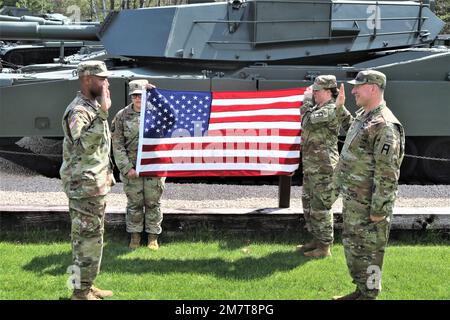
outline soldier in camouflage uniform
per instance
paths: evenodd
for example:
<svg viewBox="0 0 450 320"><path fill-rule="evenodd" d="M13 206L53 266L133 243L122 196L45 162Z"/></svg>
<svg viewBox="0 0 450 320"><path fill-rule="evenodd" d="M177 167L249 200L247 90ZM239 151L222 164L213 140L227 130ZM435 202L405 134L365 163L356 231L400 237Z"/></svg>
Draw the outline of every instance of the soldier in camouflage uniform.
<svg viewBox="0 0 450 320"><path fill-rule="evenodd" d="M355 85L351 93L355 96L357 105L362 107L356 114L354 121L349 130L341 153L337 171L337 176L340 192L343 197L343 243L348 267L356 287L356 291L345 296L333 297L340 300L358 300L375 299L381 290L381 272L385 248L387 244L392 217L392 213L397 190L400 167L404 154L404 147L405 137L403 127L386 105L383 92L386 85L386 78L383 73L372 70L360 71L356 78L348 83ZM336 104L343 104L346 99L342 89Z"/></svg>
<svg viewBox="0 0 450 320"><path fill-rule="evenodd" d="M75 281L72 299L95 300L113 295L111 291L98 289L92 285L99 272L102 257L105 207L106 207L105 198L111 187L115 182L112 173L112 163L110 157L110 134L107 119L111 102L109 94L108 72L104 63L99 61L89 61L80 63L77 69L81 87L80 91L64 112L62 123L64 133L63 150L63 162L60 172L64 190L69 199L69 209L71 220L71 233L73 257L73 263L72 270L79 281ZM101 97L101 105L96 101L96 97Z"/></svg>
<svg viewBox="0 0 450 320"><path fill-rule="evenodd" d="M139 177L135 169L137 154L139 135L139 128L141 104L141 94L143 86L154 87L145 80L134 80L129 83L129 91L133 102L118 112L112 123L112 137L114 157L116 164L120 171L121 177L127 197L126 230L131 234L131 238L129 246L132 249L139 247L141 240L141 234L144 228L144 220L145 222L145 230L148 235L148 248L152 250L158 250L159 246L157 241L158 235L162 233L161 225L163 217L160 207L160 201L165 183L165 178L145 177Z"/></svg>
<svg viewBox="0 0 450 320"><path fill-rule="evenodd" d="M333 216L331 210L332 205L336 199L336 194L333 179L333 174L339 158L338 149L338 135L341 127L347 130L352 119L351 113L344 107L336 108L335 99L338 93L336 79L334 75L323 75L317 77L312 87L314 103L307 91L301 108L302 120L302 147L303 181L302 203L307 230L313 235L313 240L296 248L306 256L311 257L325 257L331 255L330 247L334 241L333 224Z"/></svg>

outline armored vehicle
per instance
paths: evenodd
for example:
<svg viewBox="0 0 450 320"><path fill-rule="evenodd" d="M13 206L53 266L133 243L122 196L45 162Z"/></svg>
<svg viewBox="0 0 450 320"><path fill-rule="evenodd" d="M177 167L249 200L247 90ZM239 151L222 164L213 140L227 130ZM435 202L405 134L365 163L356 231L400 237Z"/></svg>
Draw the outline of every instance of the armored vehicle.
<svg viewBox="0 0 450 320"><path fill-rule="evenodd" d="M85 45L98 45L97 41L93 42L79 41L44 41L39 39L23 40L19 37L18 39L12 39L10 38L6 41L0 38L0 59L3 66L16 69L26 65L32 64L53 63L55 58L61 59L66 56L72 55L76 53ZM0 11L0 21L6 22L25 23L30 23L42 25L61 25L70 26L72 23L69 18L63 15L50 13L42 15L42 17L34 16L25 8L3 7Z"/></svg>
<svg viewBox="0 0 450 320"><path fill-rule="evenodd" d="M114 74L110 80L113 105L112 116L122 107L128 103L127 84L131 79L142 78L162 88L171 89L225 91L278 89L309 86L317 75L334 74L340 82L353 79L358 71L369 68L384 72L389 80L385 95L391 109L404 125L407 136L406 154L450 159L450 50L442 46L436 48L430 47L444 25L431 10L433 2L397 1L298 0L255 0L183 5L112 12L101 25L62 26L0 22L0 39L99 40L106 50L105 61ZM62 137L61 115L78 90L75 62L26 67L35 72L0 75L0 137L7 138L29 136ZM450 162L407 157L402 167L403 180L422 179L436 183L450 183ZM349 109L354 112L356 108L350 90L350 85L346 85Z"/></svg>

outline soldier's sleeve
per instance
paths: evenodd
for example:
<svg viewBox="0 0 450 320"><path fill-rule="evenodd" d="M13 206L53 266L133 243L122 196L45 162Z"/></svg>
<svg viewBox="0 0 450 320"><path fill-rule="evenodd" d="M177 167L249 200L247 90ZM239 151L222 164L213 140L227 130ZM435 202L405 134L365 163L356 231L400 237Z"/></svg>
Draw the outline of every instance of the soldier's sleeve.
<svg viewBox="0 0 450 320"><path fill-rule="evenodd" d="M76 108L68 115L67 120L68 128L72 140L75 145L83 149L84 152L88 154L94 153L104 138L105 133L104 130L104 123L107 119L108 113L101 110L97 116L91 121L86 111L81 108Z"/></svg>
<svg viewBox="0 0 450 320"><path fill-rule="evenodd" d="M311 98L305 98L302 102L302 106L300 108L300 112L302 116L303 116L306 111L310 108L314 106L314 102L313 101Z"/></svg>
<svg viewBox="0 0 450 320"><path fill-rule="evenodd" d="M398 127L394 124L388 124L379 130L374 138L374 152L375 166L373 192L371 207L371 215L378 216L387 216L392 210L396 195L401 162L403 155L402 153L404 149L402 135Z"/></svg>
<svg viewBox="0 0 450 320"><path fill-rule="evenodd" d="M345 131L346 132L348 131L351 125L354 118L353 117L346 107L344 105L340 107L336 107L336 114L338 119L341 126Z"/></svg>
<svg viewBox="0 0 450 320"><path fill-rule="evenodd" d="M120 172L124 175L126 175L130 169L134 167L130 160L129 160L127 151L125 147L125 139L123 127L123 121L122 112L119 112L115 117L112 122L111 129L111 134L113 150L114 158L116 164Z"/></svg>

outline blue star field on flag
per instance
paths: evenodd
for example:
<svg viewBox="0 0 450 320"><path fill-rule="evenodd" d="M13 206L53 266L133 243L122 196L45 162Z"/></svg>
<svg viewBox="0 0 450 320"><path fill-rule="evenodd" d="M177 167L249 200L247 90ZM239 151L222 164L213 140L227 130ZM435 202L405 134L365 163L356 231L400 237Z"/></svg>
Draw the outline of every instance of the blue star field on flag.
<svg viewBox="0 0 450 320"><path fill-rule="evenodd" d="M168 138L181 135L188 136L203 136L208 127L211 105L211 92L187 91L171 91L153 88L147 92L147 100L145 106L144 131L144 138Z"/></svg>

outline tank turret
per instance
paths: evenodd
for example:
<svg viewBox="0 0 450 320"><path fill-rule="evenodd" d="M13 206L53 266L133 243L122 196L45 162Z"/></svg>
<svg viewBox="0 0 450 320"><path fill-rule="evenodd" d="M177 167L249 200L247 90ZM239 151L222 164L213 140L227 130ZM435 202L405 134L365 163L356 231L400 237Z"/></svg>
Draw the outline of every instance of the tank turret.
<svg viewBox="0 0 450 320"><path fill-rule="evenodd" d="M100 27L95 25L69 25L65 26L41 25L28 23L19 25L13 22L0 22L0 39L100 40L110 54L114 55L141 58L177 59L194 61L251 62L296 61L311 62L324 58L334 62L345 60L352 56L359 56L369 53L394 49L425 46L434 40L444 25L424 3L411 1L358 1L336 0L276 1L242 1L236 0L232 2L209 3L128 10L110 13Z"/></svg>
<svg viewBox="0 0 450 320"><path fill-rule="evenodd" d="M341 61L343 56L363 54L377 51L427 45L437 36L444 23L433 14L429 7L420 2L406 1L374 1L309 0L303 1L240 1L155 8L121 12L110 14L99 33L102 42L110 54L132 57L157 57L171 59L206 60L261 62L302 60L313 61L325 56Z"/></svg>

